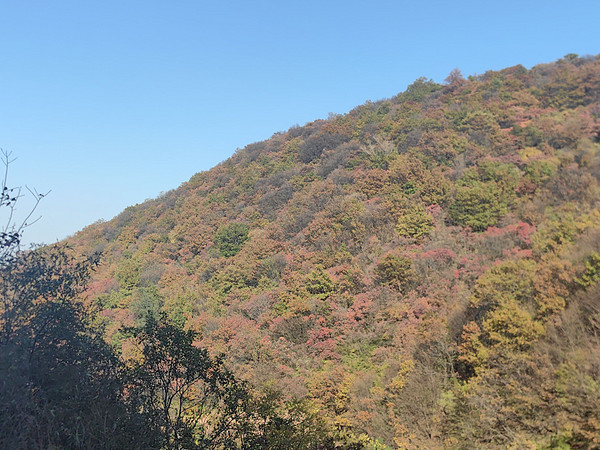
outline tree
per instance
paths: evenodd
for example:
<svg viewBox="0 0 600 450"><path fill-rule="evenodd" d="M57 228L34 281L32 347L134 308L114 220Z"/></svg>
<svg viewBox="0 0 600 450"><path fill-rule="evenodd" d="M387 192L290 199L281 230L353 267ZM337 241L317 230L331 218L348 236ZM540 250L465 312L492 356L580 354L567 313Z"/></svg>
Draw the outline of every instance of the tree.
<svg viewBox="0 0 600 450"><path fill-rule="evenodd" d="M397 224L396 229L401 236L413 238L417 240L421 240L429 234L434 228L433 218L427 212L423 206L417 204L406 210L399 218Z"/></svg>
<svg viewBox="0 0 600 450"><path fill-rule="evenodd" d="M143 327L129 330L138 342L142 355L140 360L133 363L129 370L128 394L139 401L140 411L150 417L152 430L161 434L163 446L170 449L179 449L237 447L245 421L245 412L249 398L247 390L224 365L222 359L209 357L207 350L194 346L195 333L167 322L164 316L159 324L153 317L148 317Z"/></svg>
<svg viewBox="0 0 600 450"><path fill-rule="evenodd" d="M449 74L444 81L445 81L445 90L452 92L456 89L464 85L466 82L461 71L457 68L454 68Z"/></svg>
<svg viewBox="0 0 600 450"><path fill-rule="evenodd" d="M495 225L507 212L507 205L501 199L501 193L495 183L483 183L479 181L474 181L470 185L458 186L454 200L449 207L449 216L457 225L469 226L475 231L483 231L489 227Z"/></svg>
<svg viewBox="0 0 600 450"><path fill-rule="evenodd" d="M388 254L379 262L375 268L375 272L378 282L383 285L387 285L401 292L405 290L406 286L411 282L414 277L414 271L412 268L412 261L406 258L398 256L392 254Z"/></svg>
<svg viewBox="0 0 600 450"><path fill-rule="evenodd" d="M34 190L27 188L34 198L35 202L27 215L21 220L16 220L15 215L15 207L18 201L22 196L22 187L8 187L8 180L9 166L15 160L11 158L11 153L1 150L2 157L1 158L5 168L0 189L0 208L7 211L7 220L0 230L0 263L4 264L9 262L19 248L22 233L25 228L32 224L30 220L41 200L47 194L41 194Z"/></svg>
<svg viewBox="0 0 600 450"><path fill-rule="evenodd" d="M23 221L17 224L13 221L16 203L20 197L20 190L7 187L5 170L0 207L9 209L9 218L0 238L0 418L0 448L155 448L155 438L149 433L140 431L146 427L143 416L131 411L124 399L118 359L102 339L100 331L91 325L90 318L94 316L87 305L77 298L83 292L90 271L97 263L97 255L79 259L74 258L66 247L58 245L20 252L19 245L23 229L27 227L33 209ZM6 169L10 162L8 153L4 153ZM37 195L35 207L43 196Z"/></svg>
<svg viewBox="0 0 600 450"><path fill-rule="evenodd" d="M581 286L586 288L592 286L600 281L600 254L593 252L585 259L585 270L580 277L574 281Z"/></svg>
<svg viewBox="0 0 600 450"><path fill-rule="evenodd" d="M139 412L150 419L149 430L161 436L161 447L171 449L281 449L294 448L299 449L330 448L330 438L325 423L306 402L293 400L285 401L279 393L270 389L261 394L252 394L246 384L238 380L226 367L222 358L209 356L208 351L193 344L197 334L190 330L185 330L162 317L160 322L149 316L143 327L133 328L128 330L137 341L141 352L141 358L129 365L127 379L127 393L136 402Z"/></svg>
<svg viewBox="0 0 600 450"><path fill-rule="evenodd" d="M220 227L215 234L215 244L223 256L228 257L235 256L241 249L243 245L248 238L248 226L242 223L235 222Z"/></svg>
<svg viewBox="0 0 600 450"><path fill-rule="evenodd" d="M0 375L0 417L0 448L108 448L112 447L153 448L154 437L149 433L141 431L145 424L144 417L128 407L127 399L123 395L120 364L113 351L102 339L101 332L89 323L94 313L77 297L83 290L90 270L98 260L93 256L79 261L74 259L64 247L54 246L15 254L10 263L0 267Z"/></svg>

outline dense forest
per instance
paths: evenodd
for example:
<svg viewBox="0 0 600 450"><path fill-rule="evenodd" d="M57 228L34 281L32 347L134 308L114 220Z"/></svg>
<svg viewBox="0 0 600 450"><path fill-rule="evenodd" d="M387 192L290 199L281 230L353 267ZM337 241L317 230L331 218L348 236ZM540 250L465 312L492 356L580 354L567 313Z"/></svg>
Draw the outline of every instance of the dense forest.
<svg viewBox="0 0 600 450"><path fill-rule="evenodd" d="M363 104L348 113L294 127L237 151L231 158L159 197L128 208L111 221L95 223L59 245L21 253L14 245L19 236L2 234L0 334L0 447L9 448L501 448L600 448L600 56L581 57L571 54L558 61L528 69L518 66L465 78L455 69L441 85L422 77L392 99ZM1 207L11 207L11 196L3 193Z"/></svg>

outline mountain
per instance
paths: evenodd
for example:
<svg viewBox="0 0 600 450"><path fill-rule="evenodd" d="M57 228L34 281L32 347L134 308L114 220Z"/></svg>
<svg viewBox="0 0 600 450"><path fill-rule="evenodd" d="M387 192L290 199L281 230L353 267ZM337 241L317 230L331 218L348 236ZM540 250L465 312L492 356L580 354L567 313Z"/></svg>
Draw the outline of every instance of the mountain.
<svg viewBox="0 0 600 450"><path fill-rule="evenodd" d="M466 78L454 70L443 85L422 77L392 99L363 104L352 111L274 134L270 139L249 145L227 160L160 197L128 208L111 221L90 225L67 241L80 254L99 252L102 259L88 287L86 297L99 306L107 340L126 360L136 353L123 329L162 316L199 334L198 345L224 357L228 367L258 392L274 390L291 399L306 399L341 442L373 448L499 448L592 448L600 444L600 57L567 56L556 62L527 69L521 65Z"/></svg>

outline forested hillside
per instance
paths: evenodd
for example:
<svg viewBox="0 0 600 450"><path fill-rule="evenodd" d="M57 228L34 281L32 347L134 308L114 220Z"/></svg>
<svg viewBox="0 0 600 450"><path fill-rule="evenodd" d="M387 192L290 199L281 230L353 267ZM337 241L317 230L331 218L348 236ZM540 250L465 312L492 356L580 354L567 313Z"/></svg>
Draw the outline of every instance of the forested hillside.
<svg viewBox="0 0 600 450"><path fill-rule="evenodd" d="M239 150L231 158L156 199L128 208L111 221L93 224L67 241L78 256L99 252L100 260L84 293L85 302L97 309L107 342L128 365L141 358L130 329L162 321L195 333L195 344L217 358L258 397L273 396L320 419L321 432L340 447L395 448L588 448L600 446L600 135L600 57L567 56L557 62L528 69L518 66L466 78L455 70L442 85L422 77L392 99L367 103L347 113L297 126Z"/></svg>

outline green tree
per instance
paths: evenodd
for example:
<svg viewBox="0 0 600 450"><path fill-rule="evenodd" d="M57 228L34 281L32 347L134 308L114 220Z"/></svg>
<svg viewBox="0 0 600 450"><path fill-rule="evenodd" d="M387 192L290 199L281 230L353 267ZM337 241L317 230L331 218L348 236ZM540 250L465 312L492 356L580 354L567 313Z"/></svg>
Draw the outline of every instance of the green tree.
<svg viewBox="0 0 600 450"><path fill-rule="evenodd" d="M412 268L412 261L406 258L390 254L388 254L379 262L375 268L375 272L377 279L380 284L387 285L401 292L404 291L407 286L414 277L414 272Z"/></svg>
<svg viewBox="0 0 600 450"><path fill-rule="evenodd" d="M214 238L215 244L223 256L228 257L235 256L241 249L248 238L248 226L242 223L235 222L220 227L217 231Z"/></svg>
<svg viewBox="0 0 600 450"><path fill-rule="evenodd" d="M495 183L483 183L479 181L475 181L468 185L458 187L453 201L450 205L448 210L450 219L458 225L469 226L475 231L482 231L496 224L500 218L506 215L508 211L507 206L501 199L501 190L497 187Z"/></svg>
<svg viewBox="0 0 600 450"><path fill-rule="evenodd" d="M585 261L585 269L581 276L575 280L577 284L583 287L587 288L594 285L600 281L600 253L592 252Z"/></svg>
<svg viewBox="0 0 600 450"><path fill-rule="evenodd" d="M401 236L413 238L417 240L421 240L431 232L434 228L433 220L432 218L421 205L415 205L407 210L398 220L396 229Z"/></svg>
<svg viewBox="0 0 600 450"><path fill-rule="evenodd" d="M334 284L327 272L323 268L322 266L318 266L307 276L306 283L307 291L312 295L316 296L317 298L324 299L328 298L334 292Z"/></svg>

